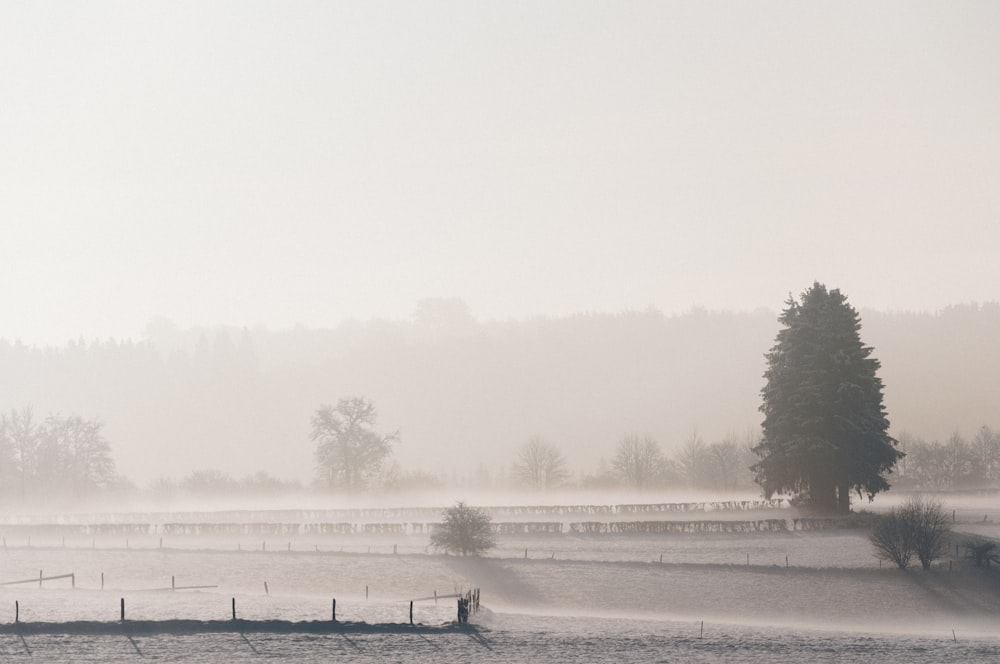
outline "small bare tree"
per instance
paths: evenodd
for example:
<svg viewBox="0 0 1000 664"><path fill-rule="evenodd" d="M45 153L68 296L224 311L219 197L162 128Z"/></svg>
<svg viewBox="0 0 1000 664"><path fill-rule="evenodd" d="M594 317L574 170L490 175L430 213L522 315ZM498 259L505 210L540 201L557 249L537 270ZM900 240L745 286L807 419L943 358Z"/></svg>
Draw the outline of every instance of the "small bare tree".
<svg viewBox="0 0 1000 664"><path fill-rule="evenodd" d="M889 513L882 515L877 519L870 535L870 540L876 550L877 557L890 560L900 569L907 569L913 554L913 539L909 531L909 524L894 507Z"/></svg>
<svg viewBox="0 0 1000 664"><path fill-rule="evenodd" d="M940 502L919 497L915 497L908 500L901 509L902 516L908 522L911 533L913 550L925 570L930 569L932 562L948 553L951 529L947 517Z"/></svg>
<svg viewBox="0 0 1000 664"><path fill-rule="evenodd" d="M934 561L947 553L949 546L950 527L940 502L915 497L910 499L900 508L894 508L877 520L869 537L879 556L891 560L901 569L906 569L912 556L916 555L923 569L928 570Z"/></svg>
<svg viewBox="0 0 1000 664"><path fill-rule="evenodd" d="M558 486L564 482L568 477L565 460L559 449L554 445L537 438L533 438L518 451L518 456L513 465L513 476L519 484L537 489L547 490Z"/></svg>
<svg viewBox="0 0 1000 664"><path fill-rule="evenodd" d="M618 446L616 455L613 461L613 467L630 487L640 490L648 489L661 477L664 463L662 452L657 441L648 436L641 438L637 435L632 434L623 437Z"/></svg>

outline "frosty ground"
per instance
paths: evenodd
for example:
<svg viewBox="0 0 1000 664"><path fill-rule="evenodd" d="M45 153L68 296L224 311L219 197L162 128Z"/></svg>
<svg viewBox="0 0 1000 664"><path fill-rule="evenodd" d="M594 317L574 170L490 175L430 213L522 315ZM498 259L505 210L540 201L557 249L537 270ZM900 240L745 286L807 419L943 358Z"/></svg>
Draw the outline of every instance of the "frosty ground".
<svg viewBox="0 0 1000 664"><path fill-rule="evenodd" d="M393 626L382 631L345 630L328 634L254 632L252 623L226 634L130 634L126 631L89 635L0 633L0 657L53 661L97 661L146 659L212 661L275 657L317 662L339 657L357 661L614 661L901 661L994 661L1000 658L1000 574L951 557L931 570L896 570L878 562L863 530L742 534L508 536L486 557L465 559L426 552L427 536L288 537L282 541L224 537L68 537L36 533L29 547L20 530L0 554L0 581L31 579L40 575L75 574L75 589L68 579L28 585L0 586L0 623L13 623L15 601L21 622L118 621L121 598L127 603L128 620L227 620L234 600L240 620L328 621L334 597L339 621ZM454 627L454 600L419 600L472 587L480 587L486 608L468 627ZM985 503L955 501L957 527L993 535L999 516ZM430 632L407 631L409 600L415 599L414 622L436 628ZM171 583L216 586L193 591L166 591Z"/></svg>

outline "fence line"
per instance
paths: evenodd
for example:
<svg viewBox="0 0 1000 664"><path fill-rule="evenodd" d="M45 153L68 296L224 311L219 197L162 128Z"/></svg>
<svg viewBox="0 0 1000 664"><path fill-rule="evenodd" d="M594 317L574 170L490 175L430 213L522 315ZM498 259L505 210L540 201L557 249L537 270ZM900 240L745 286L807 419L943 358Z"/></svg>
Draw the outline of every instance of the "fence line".
<svg viewBox="0 0 1000 664"><path fill-rule="evenodd" d="M4 582L0 583L0 586L25 584L32 583L38 583L40 588L43 581L55 580L69 578L72 580L72 587L75 588L75 573L56 575L45 577L40 569L38 578Z"/></svg>
<svg viewBox="0 0 1000 664"><path fill-rule="evenodd" d="M23 631L37 631L49 633L65 633L66 626L91 630L115 623L96 621L75 621L28 623L20 620L20 601L15 599L15 614L14 623L8 625L0 624L0 633L5 633L12 626L19 634ZM449 599L457 599L457 623L467 623L470 615L478 613L480 606L480 591L478 587L461 593L446 595L439 595L435 592L434 596L409 600L409 625L414 627L414 603L418 601ZM276 626L286 626L290 627L309 626L313 629L324 622L328 625L344 626L336 617L336 599L332 598L330 621L291 622L278 619L249 620L238 618L235 595L231 599L232 620L229 624L238 623L241 627L250 625L267 627L264 631L294 631L277 629ZM215 620L203 621L177 618L161 620L143 620L137 622L154 632L159 625L166 632L175 631L176 626L182 626L195 632L204 631L228 631L219 628L223 621ZM138 623L127 621L125 597L120 597L120 617L116 624L133 626ZM345 625L377 628L395 625L399 623L377 623L373 624L352 622ZM54 578L63 578L67 575Z"/></svg>

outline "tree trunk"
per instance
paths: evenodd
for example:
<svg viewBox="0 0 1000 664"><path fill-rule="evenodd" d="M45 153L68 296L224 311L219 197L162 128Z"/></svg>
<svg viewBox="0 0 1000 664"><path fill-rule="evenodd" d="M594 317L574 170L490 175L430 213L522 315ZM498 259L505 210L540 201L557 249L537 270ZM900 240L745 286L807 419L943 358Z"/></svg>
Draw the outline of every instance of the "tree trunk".
<svg viewBox="0 0 1000 664"><path fill-rule="evenodd" d="M837 512L841 514L850 514L850 488L848 482L845 480L840 480L837 485L837 502Z"/></svg>
<svg viewBox="0 0 1000 664"><path fill-rule="evenodd" d="M829 513L833 513L837 511L838 504L837 497L837 487L833 479L824 475L812 478L809 488L809 503L812 509L819 512Z"/></svg>

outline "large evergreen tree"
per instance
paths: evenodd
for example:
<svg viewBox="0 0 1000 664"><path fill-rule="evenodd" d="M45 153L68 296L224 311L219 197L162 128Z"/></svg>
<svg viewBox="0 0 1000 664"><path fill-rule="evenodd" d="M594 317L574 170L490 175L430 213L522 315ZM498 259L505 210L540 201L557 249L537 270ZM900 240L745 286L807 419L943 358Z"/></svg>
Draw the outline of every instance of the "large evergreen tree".
<svg viewBox="0 0 1000 664"><path fill-rule="evenodd" d="M761 460L751 468L768 498L775 493L792 493L813 509L849 513L851 491L870 498L890 487L885 478L902 454L887 432L889 424L883 404L883 385L877 374L880 364L860 338L860 317L844 295L817 282L802 294L801 303L790 298L778 321L783 325L767 358L766 384L762 391L763 437L754 450Z"/></svg>

